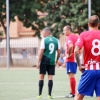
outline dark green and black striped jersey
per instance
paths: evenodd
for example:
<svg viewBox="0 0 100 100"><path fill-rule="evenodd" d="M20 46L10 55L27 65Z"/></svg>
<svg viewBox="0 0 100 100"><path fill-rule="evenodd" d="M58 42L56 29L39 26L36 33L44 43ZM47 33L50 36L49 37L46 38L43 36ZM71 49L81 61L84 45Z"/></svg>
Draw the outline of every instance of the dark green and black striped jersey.
<svg viewBox="0 0 100 100"><path fill-rule="evenodd" d="M60 50L60 44L58 39L52 36L48 36L44 38L43 38L41 42L41 46L40 49L44 49L44 53L43 56L45 58L41 58L46 60L40 60L47 64L49 63L50 65L54 65L55 64L56 52L59 48Z"/></svg>

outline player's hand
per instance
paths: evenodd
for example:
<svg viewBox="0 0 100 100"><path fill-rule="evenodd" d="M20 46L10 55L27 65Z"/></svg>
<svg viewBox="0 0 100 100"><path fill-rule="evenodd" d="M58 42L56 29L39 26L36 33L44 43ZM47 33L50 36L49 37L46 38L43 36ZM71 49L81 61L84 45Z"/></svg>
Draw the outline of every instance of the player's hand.
<svg viewBox="0 0 100 100"><path fill-rule="evenodd" d="M36 66L37 69L40 69L40 64L39 62Z"/></svg>
<svg viewBox="0 0 100 100"><path fill-rule="evenodd" d="M55 64L55 66L58 66L58 62L57 64L58 61L56 61Z"/></svg>
<svg viewBox="0 0 100 100"><path fill-rule="evenodd" d="M85 71L86 66L80 66L78 67L81 72L83 73L84 69Z"/></svg>
<svg viewBox="0 0 100 100"><path fill-rule="evenodd" d="M57 64L58 60L56 60L55 64Z"/></svg>

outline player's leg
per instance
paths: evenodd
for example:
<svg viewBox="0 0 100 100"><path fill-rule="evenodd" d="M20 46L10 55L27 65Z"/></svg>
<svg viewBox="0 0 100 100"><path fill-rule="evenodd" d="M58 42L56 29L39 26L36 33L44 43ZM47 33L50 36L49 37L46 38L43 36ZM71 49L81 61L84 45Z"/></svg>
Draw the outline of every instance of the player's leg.
<svg viewBox="0 0 100 100"><path fill-rule="evenodd" d="M97 100L100 100L100 97L97 97Z"/></svg>
<svg viewBox="0 0 100 100"><path fill-rule="evenodd" d="M48 75L48 98L52 99L51 93L52 95L53 82L53 75L55 75L55 66L53 65L48 65L48 71L47 69Z"/></svg>
<svg viewBox="0 0 100 100"><path fill-rule="evenodd" d="M36 98L42 98L42 91L44 83L44 77L46 73L46 71L47 65L41 63L40 66L40 70L39 75L40 73L39 80L39 96Z"/></svg>
<svg viewBox="0 0 100 100"><path fill-rule="evenodd" d="M70 73L68 74L70 85L71 93L74 98L76 91L76 81L74 75L74 73Z"/></svg>
<svg viewBox="0 0 100 100"><path fill-rule="evenodd" d="M71 98L75 96L76 88L76 81L74 75L75 73L76 75L77 68L77 64L74 62L67 62L66 65L66 71L68 75L70 84L70 87L71 91L69 95L65 96L67 98Z"/></svg>
<svg viewBox="0 0 100 100"><path fill-rule="evenodd" d="M78 93L75 95L75 96L74 100L83 100L84 97L85 96Z"/></svg>
<svg viewBox="0 0 100 100"><path fill-rule="evenodd" d="M48 75L48 98L53 98L51 96L53 85L53 75Z"/></svg>
<svg viewBox="0 0 100 100"><path fill-rule="evenodd" d="M39 81L39 96L43 95L42 94L42 91L44 83L44 74L40 74Z"/></svg>

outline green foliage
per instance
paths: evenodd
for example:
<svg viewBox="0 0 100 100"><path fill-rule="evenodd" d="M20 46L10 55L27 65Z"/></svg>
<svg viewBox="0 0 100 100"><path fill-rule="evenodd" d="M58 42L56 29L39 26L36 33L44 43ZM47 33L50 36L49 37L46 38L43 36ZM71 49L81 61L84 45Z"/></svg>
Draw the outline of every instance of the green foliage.
<svg viewBox="0 0 100 100"><path fill-rule="evenodd" d="M23 25L28 28L30 27L34 30L36 30L36 36L37 34L40 38L40 30L41 30L45 27L44 22L44 21L47 22L47 27L50 27L55 37L59 37L59 33L60 35L62 32L63 27L66 25L71 25L73 29L74 33L75 32L77 28L77 32L80 33L84 29L88 29L87 25L88 17L88 0L9 0L10 2L10 21L15 21L15 16L17 16L20 21L23 22ZM1 24L5 29L6 13L6 0L0 0L0 20ZM99 4L100 0L91 0L92 2L92 15L95 14L97 14L100 18L100 8ZM40 19L36 11L46 12L49 14L44 18Z"/></svg>
<svg viewBox="0 0 100 100"><path fill-rule="evenodd" d="M43 21L42 21L38 18L39 16L37 15L37 11L44 11L42 10L45 5L45 3L48 1L44 0L9 0L10 9L9 14L10 14L9 18L10 16L10 21L15 21L15 16L17 16L19 20L23 23L24 26L28 28L31 27L32 29L38 31L36 32L37 34L40 30L41 29L45 26L44 25ZM2 21L1 25L5 28L3 29L6 29L5 21L6 19L6 0L1 0L0 3L0 22ZM36 24L38 25L35 25Z"/></svg>
<svg viewBox="0 0 100 100"><path fill-rule="evenodd" d="M58 35L62 33L63 26L64 27L66 25L71 25L74 32L78 32L80 34L83 30L84 29L88 29L87 25L88 19L88 0L50 0L52 1L48 2L44 9L47 13L48 11L48 15L45 18L45 19L47 22L47 26L51 28L54 35L58 37L60 36ZM95 14L97 14L100 18L100 8L99 4L100 0L94 1L96 0L91 0L92 2L92 15ZM54 25L56 26L52 27L54 23L56 24Z"/></svg>
<svg viewBox="0 0 100 100"><path fill-rule="evenodd" d="M40 0L33 0L35 1L31 0L15 0L17 1L13 0L10 0L10 7L11 17L10 17L12 21L16 15L20 21L23 22L23 25L28 28L30 27L33 29L31 30L36 30L37 35L40 37L40 34L37 33L39 33L41 28L44 27L44 23L39 20L37 13L38 9L40 11L42 11L43 6L44 8L44 3L46 3ZM16 4L16 9L11 9L15 6ZM37 26L38 24L38 28Z"/></svg>

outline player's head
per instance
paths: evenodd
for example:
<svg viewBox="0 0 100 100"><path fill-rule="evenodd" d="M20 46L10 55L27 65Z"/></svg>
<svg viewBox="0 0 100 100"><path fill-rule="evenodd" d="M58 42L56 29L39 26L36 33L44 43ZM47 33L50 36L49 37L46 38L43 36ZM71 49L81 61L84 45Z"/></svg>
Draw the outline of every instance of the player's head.
<svg viewBox="0 0 100 100"><path fill-rule="evenodd" d="M94 15L90 17L88 21L88 26L92 28L98 28L99 24L99 17L96 15Z"/></svg>
<svg viewBox="0 0 100 100"><path fill-rule="evenodd" d="M71 27L72 26L68 25L64 27L63 30L64 35L67 36L71 33Z"/></svg>
<svg viewBox="0 0 100 100"><path fill-rule="evenodd" d="M51 35L51 32L49 28L44 28L42 31L42 36L45 37Z"/></svg>

